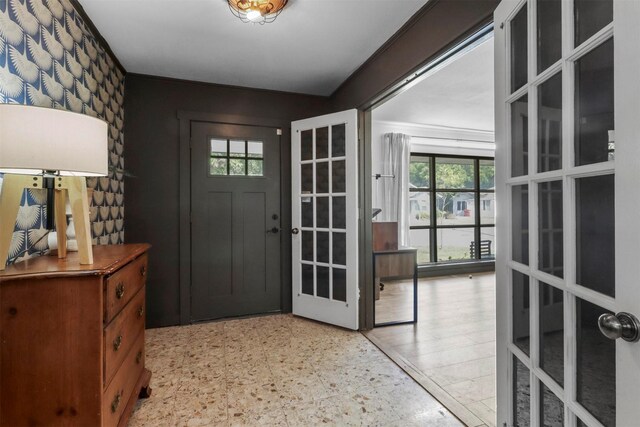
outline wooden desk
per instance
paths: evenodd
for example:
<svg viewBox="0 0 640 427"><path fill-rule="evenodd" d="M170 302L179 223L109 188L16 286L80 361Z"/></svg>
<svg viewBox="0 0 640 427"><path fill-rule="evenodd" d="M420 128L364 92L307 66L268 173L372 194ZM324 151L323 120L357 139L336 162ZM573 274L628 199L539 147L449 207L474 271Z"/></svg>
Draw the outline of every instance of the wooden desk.
<svg viewBox="0 0 640 427"><path fill-rule="evenodd" d="M413 323L417 322L418 289L417 262L417 248L401 248L396 250L373 251L373 256L374 297L373 318L374 327ZM409 276L413 277L414 290L413 299L413 320L407 321L396 321L381 323L377 324L375 320L375 301L380 298L380 281L384 278L391 278L395 279L408 277Z"/></svg>

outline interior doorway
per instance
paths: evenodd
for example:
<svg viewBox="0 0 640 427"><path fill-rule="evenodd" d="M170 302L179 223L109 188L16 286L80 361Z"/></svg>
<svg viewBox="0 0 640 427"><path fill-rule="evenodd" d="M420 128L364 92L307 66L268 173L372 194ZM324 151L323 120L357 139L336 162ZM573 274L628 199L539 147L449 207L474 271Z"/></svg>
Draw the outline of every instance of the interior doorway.
<svg viewBox="0 0 640 427"><path fill-rule="evenodd" d="M466 424L471 426L496 424L496 319L494 262L498 249L495 238L495 211L494 60L493 31L487 27L457 48L457 52L428 70L419 81L371 109L372 208L376 214L373 220L374 299L373 308L375 324L400 324L375 328L365 334ZM415 288L410 268L395 270L376 259L407 247L414 248L419 282ZM390 235L379 231L393 229Z"/></svg>

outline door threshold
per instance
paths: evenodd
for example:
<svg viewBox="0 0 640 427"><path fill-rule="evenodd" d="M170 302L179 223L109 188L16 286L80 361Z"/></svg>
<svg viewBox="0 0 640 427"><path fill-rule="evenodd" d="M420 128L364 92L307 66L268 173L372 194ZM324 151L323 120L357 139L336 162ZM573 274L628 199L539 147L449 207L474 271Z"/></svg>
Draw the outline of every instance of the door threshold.
<svg viewBox="0 0 640 427"><path fill-rule="evenodd" d="M283 310L275 310L273 311L258 313L241 315L216 318L197 320L192 320L189 324L193 325L207 323L219 322L224 321L245 319L263 317L280 314L284 314Z"/></svg>
<svg viewBox="0 0 640 427"><path fill-rule="evenodd" d="M423 373L409 361L397 352L384 344L370 333L372 331L360 331L363 335L415 381L463 423L469 427L475 427L486 426L486 423L471 412L463 405L456 400L430 378Z"/></svg>

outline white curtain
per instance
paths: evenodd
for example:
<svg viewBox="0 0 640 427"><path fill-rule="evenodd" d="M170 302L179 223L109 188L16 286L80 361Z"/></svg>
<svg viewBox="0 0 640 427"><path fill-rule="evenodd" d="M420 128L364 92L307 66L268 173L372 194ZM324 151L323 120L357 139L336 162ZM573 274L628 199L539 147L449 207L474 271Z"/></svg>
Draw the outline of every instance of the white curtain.
<svg viewBox="0 0 640 427"><path fill-rule="evenodd" d="M379 185L381 189L380 199L382 210L380 217L380 221L398 221L398 240L399 246L410 246L409 237L409 171L411 136L399 133L388 133L383 135L382 152L382 175L393 175L393 177L379 178Z"/></svg>

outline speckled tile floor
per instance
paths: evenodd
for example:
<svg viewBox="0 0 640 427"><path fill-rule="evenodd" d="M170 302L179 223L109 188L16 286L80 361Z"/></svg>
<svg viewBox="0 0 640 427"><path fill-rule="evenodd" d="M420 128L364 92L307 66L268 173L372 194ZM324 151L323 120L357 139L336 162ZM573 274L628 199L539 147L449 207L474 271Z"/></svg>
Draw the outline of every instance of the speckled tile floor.
<svg viewBox="0 0 640 427"><path fill-rule="evenodd" d="M153 373L151 385L153 392L151 398L139 401L130 421L130 426L304 426L323 425L348 426L462 426L460 422L362 335L289 315L274 315L188 326L148 330L146 334L147 348L147 366Z"/></svg>

